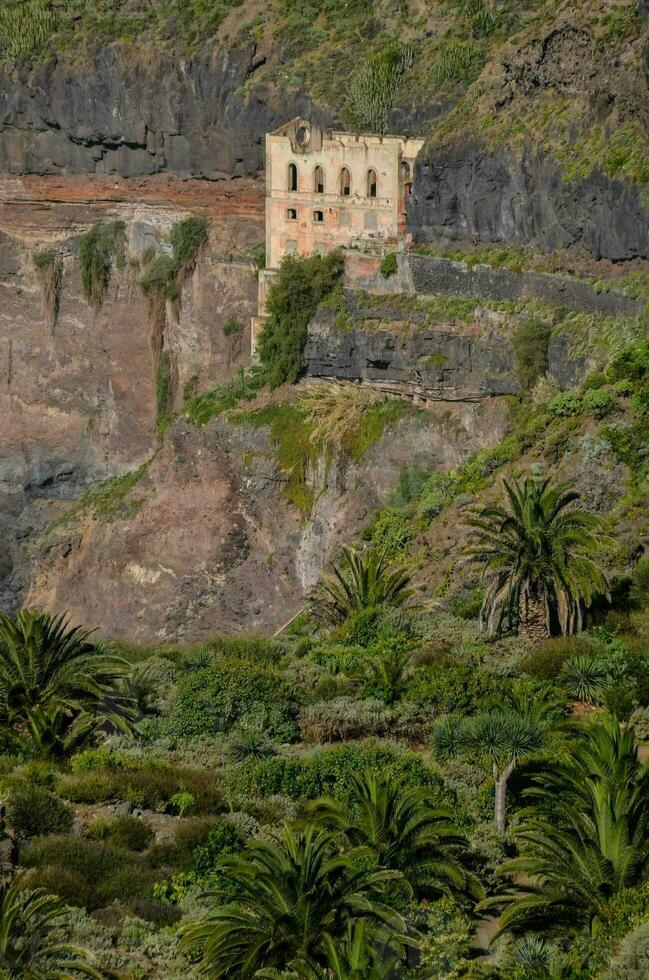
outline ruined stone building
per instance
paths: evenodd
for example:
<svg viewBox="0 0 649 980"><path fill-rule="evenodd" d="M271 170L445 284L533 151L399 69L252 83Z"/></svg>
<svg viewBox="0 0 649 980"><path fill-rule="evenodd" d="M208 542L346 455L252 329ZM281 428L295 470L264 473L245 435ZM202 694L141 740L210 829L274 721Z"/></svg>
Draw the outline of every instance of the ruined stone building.
<svg viewBox="0 0 649 980"><path fill-rule="evenodd" d="M327 252L338 247L379 255L395 250L404 237L406 226L406 200L411 190L415 160L424 139L388 135L360 134L326 130L301 118L296 118L266 136L266 268L259 276L259 315L253 319L252 342L254 352L256 338L263 325L266 291L274 273L286 254L305 255Z"/></svg>

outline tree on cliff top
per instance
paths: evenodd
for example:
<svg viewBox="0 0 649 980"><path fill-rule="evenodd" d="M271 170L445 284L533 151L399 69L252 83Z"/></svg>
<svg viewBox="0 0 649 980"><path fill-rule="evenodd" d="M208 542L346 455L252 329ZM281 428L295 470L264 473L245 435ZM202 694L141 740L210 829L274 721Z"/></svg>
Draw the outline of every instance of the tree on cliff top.
<svg viewBox="0 0 649 980"><path fill-rule="evenodd" d="M579 631L582 625L581 604L588 606L597 594L606 594L608 590L606 578L597 561L606 540L601 520L575 506L581 495L564 484L553 484L550 479L538 480L527 478L521 483L514 478L511 483L504 481L505 505L488 505L466 523L476 531L476 539L465 551L474 561L482 564L487 585L481 613L482 622L491 633L497 633L504 627L517 628L521 635L538 640L550 636L554 626L564 635Z"/></svg>
<svg viewBox="0 0 649 980"><path fill-rule="evenodd" d="M314 255L304 258L286 255L269 290L266 307L269 314L259 339L259 356L269 384L274 388L285 382L295 383L303 367L303 352L307 337L308 324L319 304L338 282L344 267L344 259L341 252L337 250L324 256Z"/></svg>

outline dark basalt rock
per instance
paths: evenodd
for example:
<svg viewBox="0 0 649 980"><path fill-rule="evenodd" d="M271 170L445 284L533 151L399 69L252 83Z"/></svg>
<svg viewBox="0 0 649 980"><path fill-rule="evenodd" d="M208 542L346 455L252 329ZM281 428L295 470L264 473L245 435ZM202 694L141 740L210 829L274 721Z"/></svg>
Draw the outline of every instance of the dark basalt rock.
<svg viewBox="0 0 649 980"><path fill-rule="evenodd" d="M649 209L642 204L639 192L629 186L596 173L582 181L570 185L562 182L557 165L546 154L528 147L521 159L506 149L490 152L478 144L439 150L429 143L422 151L416 165L413 196L408 201L409 222L417 240L437 242L464 240L533 247L540 251L549 251L579 244L596 257L618 260L649 256Z"/></svg>

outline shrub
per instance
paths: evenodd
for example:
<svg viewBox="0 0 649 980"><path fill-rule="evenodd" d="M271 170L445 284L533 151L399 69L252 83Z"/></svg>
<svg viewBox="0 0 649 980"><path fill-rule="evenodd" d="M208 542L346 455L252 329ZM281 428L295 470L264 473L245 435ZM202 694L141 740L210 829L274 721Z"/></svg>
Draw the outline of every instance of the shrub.
<svg viewBox="0 0 649 980"><path fill-rule="evenodd" d="M389 730L393 714L382 701L372 698L358 700L351 697L341 697L310 705L302 710L299 721L303 735L307 740L322 743L349 739L372 735L382 735Z"/></svg>
<svg viewBox="0 0 649 980"><path fill-rule="evenodd" d="M582 411L583 406L582 401L582 397L577 391L567 391L557 394L549 403L548 408L551 414L556 417L567 417L578 414Z"/></svg>
<svg viewBox="0 0 649 980"><path fill-rule="evenodd" d="M235 724L247 719L263 726L270 735L283 741L292 740L297 732L295 721L296 709L294 693L280 673L267 665L262 666L249 660L237 659L225 659L183 678L180 682L168 716L163 723L162 730L164 734L182 738L190 738L206 734L230 731Z"/></svg>
<svg viewBox="0 0 649 980"><path fill-rule="evenodd" d="M217 777L210 770L188 769L180 767L159 766L133 771L122 771L107 769L96 769L64 776L59 782L58 789L60 795L72 802L83 803L94 803L115 800L129 800L139 807L154 810L164 806L174 794L182 791L192 793L196 800L195 809L197 815L222 812L224 804Z"/></svg>
<svg viewBox="0 0 649 980"><path fill-rule="evenodd" d="M172 228L170 236L174 260L178 269L181 279L193 271L200 252L207 245L209 234L209 224L206 219L198 217L191 217L175 224Z"/></svg>
<svg viewBox="0 0 649 980"><path fill-rule="evenodd" d="M195 807L196 799L193 794L185 791L181 791L172 795L169 800L169 804L178 815L182 817L191 809Z"/></svg>
<svg viewBox="0 0 649 980"><path fill-rule="evenodd" d="M19 784L11 792L7 801L7 820L17 836L26 837L69 832L73 826L74 816L72 808L46 789L35 784Z"/></svg>
<svg viewBox="0 0 649 980"><path fill-rule="evenodd" d="M114 255L123 256L125 237L125 227L123 222L116 221L111 223L100 222L92 226L80 239L78 252L83 290L86 300L96 310L100 308L109 284Z"/></svg>
<svg viewBox="0 0 649 980"><path fill-rule="evenodd" d="M306 341L308 324L319 304L336 285L342 273L344 262L341 252L335 251L325 256L313 255L306 258L299 258L289 255L285 257L269 289L266 307L268 316L259 339L258 354L271 387L276 387L285 382L292 383L296 381L303 367L303 351Z"/></svg>
<svg viewBox="0 0 649 980"><path fill-rule="evenodd" d="M604 975L602 980L644 980L649 974L649 921L645 921L638 926L623 939L619 952L613 959L608 969Z"/></svg>
<svg viewBox="0 0 649 980"><path fill-rule="evenodd" d="M635 686L629 678L615 682L609 681L602 690L601 701L608 711L619 721L623 723L627 722L637 705L637 691Z"/></svg>
<svg viewBox="0 0 649 980"><path fill-rule="evenodd" d="M383 45L380 51L369 56L366 61L352 78L344 117L353 125L359 128L368 127L372 132L383 133L387 131L390 114L405 76L412 66L413 60L413 48L398 41L392 41Z"/></svg>
<svg viewBox="0 0 649 980"><path fill-rule="evenodd" d="M368 537L374 547L379 551L385 553L390 561L395 561L404 558L413 539L414 533L412 526L407 514L394 511L383 511L377 518L371 528L369 534L363 537Z"/></svg>
<svg viewBox="0 0 649 980"><path fill-rule="evenodd" d="M388 253L383 259L380 265L380 273L384 278L388 278L398 272L398 262L396 253Z"/></svg>
<svg viewBox="0 0 649 980"><path fill-rule="evenodd" d="M230 823L224 820L219 822L209 830L206 841L197 847L193 855L190 870L200 876L204 876L213 871L218 860L221 856L235 854L241 850L243 845L235 827Z"/></svg>
<svg viewBox="0 0 649 980"><path fill-rule="evenodd" d="M643 555L638 561L632 572L631 598L639 607L646 607L649 603L649 555Z"/></svg>
<svg viewBox="0 0 649 980"><path fill-rule="evenodd" d="M111 844L117 847L124 848L131 851L142 851L146 849L154 838L154 834L151 828L147 823L132 816L122 816L114 819L110 824L108 836Z"/></svg>
<svg viewBox="0 0 649 980"><path fill-rule="evenodd" d="M552 680L559 676L565 662L572 658L592 651L593 647L592 641L587 638L576 636L566 636L549 639L537 645L522 658L520 666L523 671L533 677L543 680Z"/></svg>
<svg viewBox="0 0 649 980"><path fill-rule="evenodd" d="M602 419L612 411L615 404L615 399L611 392L604 388L596 388L585 391L583 395L583 406L584 410L598 419Z"/></svg>
<svg viewBox="0 0 649 980"><path fill-rule="evenodd" d="M636 737L638 740L644 742L649 741L649 707L637 707L631 714L629 720L629 725L635 729Z"/></svg>
<svg viewBox="0 0 649 980"><path fill-rule="evenodd" d="M245 727L233 733L230 739L228 748L231 756L235 761L240 761L246 758L264 758L276 753L276 748L269 740L263 731L255 727Z"/></svg>
<svg viewBox="0 0 649 980"><path fill-rule="evenodd" d="M455 665L436 665L419 667L406 690L406 697L418 704L429 707L433 713L445 714L458 712L467 713L475 711L483 705L486 697L497 695L506 684L506 680L479 667L464 663Z"/></svg>
<svg viewBox="0 0 649 980"><path fill-rule="evenodd" d="M514 354L516 375L523 392L530 394L537 380L546 374L548 349L552 328L550 324L545 321L535 318L530 318L521 323L516 330L512 342Z"/></svg>
<svg viewBox="0 0 649 980"><path fill-rule="evenodd" d="M470 41L449 41L440 51L431 68L431 79L434 84L438 85L470 79L476 77L482 66L484 57L482 47Z"/></svg>
<svg viewBox="0 0 649 980"><path fill-rule="evenodd" d="M458 490L460 481L458 475L453 472L437 473L431 473L424 485L418 505L418 513L427 517L433 517L440 513L443 509L451 503Z"/></svg>

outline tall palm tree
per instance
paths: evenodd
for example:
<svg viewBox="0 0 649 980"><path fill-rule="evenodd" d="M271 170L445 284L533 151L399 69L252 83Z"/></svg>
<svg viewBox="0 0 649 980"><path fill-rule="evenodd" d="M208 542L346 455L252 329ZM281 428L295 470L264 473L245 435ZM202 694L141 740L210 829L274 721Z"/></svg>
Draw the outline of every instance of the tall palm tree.
<svg viewBox="0 0 649 980"><path fill-rule="evenodd" d="M510 483L504 481L506 499L504 505L488 505L466 523L475 530L475 541L464 550L472 560L482 565L486 587L481 616L483 625L491 632L498 632L506 625L509 629L517 628L521 635L537 640L550 636L555 621L562 635L577 632L582 626L582 602L587 608L595 595L609 593L606 578L596 559L607 539L600 519L575 506L581 495L566 484L554 484L551 479L538 480L528 477L521 483L514 478Z"/></svg>
<svg viewBox="0 0 649 980"><path fill-rule="evenodd" d="M390 563L385 552L372 548L360 550L352 546L344 545L342 551L342 558L334 565L332 575L324 577L313 592L312 597L315 613L332 625L340 625L354 612L383 605L402 606L409 600L413 593L410 583L410 575L401 563Z"/></svg>
<svg viewBox="0 0 649 980"><path fill-rule="evenodd" d="M442 719L433 730L433 742L439 758L448 758L465 751L484 756L490 759L495 786L494 809L494 822L499 833L505 833L507 822L507 794L508 782L516 766L522 761L540 750L544 745L552 725L550 704L542 695L532 698L524 689L514 686L502 703L473 717L464 719Z"/></svg>
<svg viewBox="0 0 649 980"><path fill-rule="evenodd" d="M372 868L354 852L340 853L338 835L313 825L302 831L286 828L278 841L251 843L241 855L221 859L219 867L228 877L236 892L236 903L217 907L208 918L183 928L183 947L202 951L202 969L214 977L235 976L245 980L261 969L285 969L296 962L320 966L327 964L328 937L334 941L343 936L350 920L364 919L375 941L385 940L391 948L400 948L405 941L405 924L401 916L381 901L381 892L388 887L399 887L409 893L407 883L398 872Z"/></svg>
<svg viewBox="0 0 649 980"><path fill-rule="evenodd" d="M455 852L467 841L454 823L449 808L434 805L429 789L409 787L403 778L366 772L352 776L352 791L350 806L329 798L322 798L313 804L312 815L322 824L342 830L352 846L369 848L380 867L401 871L416 894L425 895L466 893L481 898L481 888L478 882L462 865Z"/></svg>
<svg viewBox="0 0 649 980"><path fill-rule="evenodd" d="M81 976L100 978L101 974L91 964L92 955L87 951L72 945L57 942L55 932L61 927L61 916L67 909L57 896L47 894L42 888L33 891L23 890L22 877L17 877L11 886L0 887L0 976L22 980L72 980Z"/></svg>
<svg viewBox="0 0 649 980"><path fill-rule="evenodd" d="M506 906L501 918L501 928L520 927L545 928L561 923L592 925L605 919L608 902L614 896L646 879L649 869L649 767L639 763L633 728L623 728L612 716L575 724L567 758L543 767L534 776L527 794L533 801L515 835L522 855L502 865L501 873L530 883L509 890L505 895L489 900L489 904Z"/></svg>
<svg viewBox="0 0 649 980"><path fill-rule="evenodd" d="M120 687L130 671L128 663L89 641L89 633L78 627L71 628L66 615L53 616L33 610L22 610L14 619L0 612L0 728L19 741L28 743L45 756L61 756L73 750L100 724L110 724L124 731L128 730L129 700Z"/></svg>

